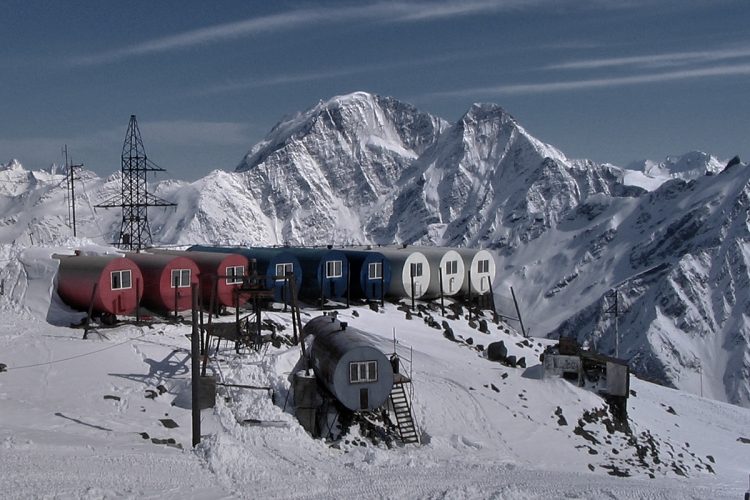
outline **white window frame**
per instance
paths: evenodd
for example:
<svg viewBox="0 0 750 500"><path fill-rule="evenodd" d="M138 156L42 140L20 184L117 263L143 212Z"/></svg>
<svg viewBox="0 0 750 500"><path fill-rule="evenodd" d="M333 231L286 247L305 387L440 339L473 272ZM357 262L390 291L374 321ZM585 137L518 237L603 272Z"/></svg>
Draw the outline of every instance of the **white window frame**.
<svg viewBox="0 0 750 500"><path fill-rule="evenodd" d="M132 288L132 274L131 270L121 270L117 271L111 271L111 278L110 282L111 290L124 290ZM122 276L127 276L128 286L123 286L124 281ZM117 276L119 286L115 286L115 276Z"/></svg>
<svg viewBox="0 0 750 500"><path fill-rule="evenodd" d="M226 282L227 285L241 284L243 282L245 266L228 266L225 271L226 277L227 275Z"/></svg>
<svg viewBox="0 0 750 500"><path fill-rule="evenodd" d="M421 262L417 262L415 263L411 263L410 266L411 277L421 277L423 274L423 263Z"/></svg>
<svg viewBox="0 0 750 500"><path fill-rule="evenodd" d="M349 363L349 368L350 384L360 384L377 382L378 378L378 370L377 361L373 360L367 361L354 361Z"/></svg>
<svg viewBox="0 0 750 500"><path fill-rule="evenodd" d="M293 263L290 262L286 263L277 263L275 267L275 271L276 281L285 281L286 274L293 274L294 270Z"/></svg>
<svg viewBox="0 0 750 500"><path fill-rule="evenodd" d="M382 262L373 262L368 264L368 279L373 280L379 280L383 278L382 271Z"/></svg>
<svg viewBox="0 0 750 500"><path fill-rule="evenodd" d="M171 272L171 288L187 288L191 286L191 276L192 272L191 269L173 269ZM187 282L185 282L185 278L187 278Z"/></svg>
<svg viewBox="0 0 750 500"><path fill-rule="evenodd" d="M457 274L458 272L458 261L456 260L451 260L446 262L446 275L450 275Z"/></svg>
<svg viewBox="0 0 750 500"><path fill-rule="evenodd" d="M478 265L477 272L480 273L489 273L489 261L488 259L478 260Z"/></svg>
<svg viewBox="0 0 750 500"><path fill-rule="evenodd" d="M326 261L326 278L330 279L333 278L338 278L342 277L343 273L343 262L340 260L333 260L329 261Z"/></svg>

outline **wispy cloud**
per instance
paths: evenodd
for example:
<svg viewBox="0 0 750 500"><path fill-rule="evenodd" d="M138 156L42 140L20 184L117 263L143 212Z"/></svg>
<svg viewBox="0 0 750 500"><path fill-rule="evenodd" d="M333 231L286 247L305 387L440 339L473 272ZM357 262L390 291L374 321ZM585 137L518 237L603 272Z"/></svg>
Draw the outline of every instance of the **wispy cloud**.
<svg viewBox="0 0 750 500"><path fill-rule="evenodd" d="M576 91L599 88L607 88L686 80L744 75L750 75L750 64L739 64L687 70L606 78L546 82L540 83L527 83L470 88L452 91L436 92L428 95L436 97L472 97L480 95L492 95L496 96L509 95L537 94Z"/></svg>
<svg viewBox="0 0 750 500"><path fill-rule="evenodd" d="M72 64L84 66L109 63L132 57L166 52L218 43L265 33L287 31L320 25L356 21L391 22L417 22L473 15L503 10L523 8L543 3L551 3L555 0L471 0L463 2L436 1L406 2L408 1L380 2L368 5L353 5L341 7L323 7L299 9L191 30L176 34L154 39L108 51L75 57L70 60Z"/></svg>
<svg viewBox="0 0 750 500"><path fill-rule="evenodd" d="M541 69L556 70L573 70L596 69L611 67L637 66L644 67L664 67L688 64L695 64L750 57L750 47L733 47L708 50L652 54L612 58L600 58L570 61L546 66Z"/></svg>
<svg viewBox="0 0 750 500"><path fill-rule="evenodd" d="M486 53L475 51L471 52L457 52L411 60L394 61L382 63L376 63L357 65L339 69L328 69L299 73L274 75L262 78L254 78L243 80L237 80L215 85L192 92L191 95L211 95L256 88L287 84L302 83L324 80L393 69L432 65L470 58L482 57Z"/></svg>

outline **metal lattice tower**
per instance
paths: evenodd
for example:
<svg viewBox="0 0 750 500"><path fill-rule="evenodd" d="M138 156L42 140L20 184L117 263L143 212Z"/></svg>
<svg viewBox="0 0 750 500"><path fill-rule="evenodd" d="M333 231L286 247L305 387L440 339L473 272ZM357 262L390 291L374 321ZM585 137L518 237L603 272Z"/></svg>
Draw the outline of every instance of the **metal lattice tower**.
<svg viewBox="0 0 750 500"><path fill-rule="evenodd" d="M164 207L175 206L175 204L161 199L148 192L147 185L147 172L165 171L147 158L135 115L131 115L121 155L122 186L120 196L96 206L103 208L122 207L122 220L119 238L117 245L122 249L139 251L152 243L152 237L148 220L148 207Z"/></svg>

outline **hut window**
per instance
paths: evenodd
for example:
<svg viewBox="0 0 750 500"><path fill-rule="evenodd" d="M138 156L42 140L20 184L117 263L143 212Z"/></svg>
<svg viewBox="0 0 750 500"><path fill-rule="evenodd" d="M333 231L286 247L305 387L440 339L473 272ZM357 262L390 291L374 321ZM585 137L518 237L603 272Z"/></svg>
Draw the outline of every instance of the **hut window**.
<svg viewBox="0 0 750 500"><path fill-rule="evenodd" d="M342 277L342 261L338 260L334 261L326 261L326 278L337 278Z"/></svg>
<svg viewBox="0 0 750 500"><path fill-rule="evenodd" d="M368 263L368 279L382 279L382 262L376 262L374 263Z"/></svg>
<svg viewBox="0 0 750 500"><path fill-rule="evenodd" d="M458 262L455 260L450 261L446 262L446 273L447 275L456 274L458 273Z"/></svg>
<svg viewBox="0 0 750 500"><path fill-rule="evenodd" d="M480 260L478 261L478 265L477 272L480 273L488 273L489 271L489 260Z"/></svg>
<svg viewBox="0 0 750 500"><path fill-rule="evenodd" d="M171 288L179 288L190 287L191 277L191 269L173 269L171 273L172 279L172 283Z"/></svg>
<svg viewBox="0 0 750 500"><path fill-rule="evenodd" d="M243 282L244 270L244 266L230 266L226 268L226 284L230 285L233 284L238 284Z"/></svg>
<svg viewBox="0 0 750 500"><path fill-rule="evenodd" d="M356 362L351 362L349 366L350 368L350 383L362 383L377 382L377 361L358 361Z"/></svg>
<svg viewBox="0 0 750 500"><path fill-rule="evenodd" d="M114 290L130 289L132 287L131 280L131 270L123 270L121 271L115 271L111 272L111 289Z"/></svg>
<svg viewBox="0 0 750 500"><path fill-rule="evenodd" d="M284 281L286 274L293 274L293 263L284 263L280 264L276 264L276 281Z"/></svg>
<svg viewBox="0 0 750 500"><path fill-rule="evenodd" d="M412 263L410 266L411 276L414 277L418 277L422 276L423 272L423 267L422 263Z"/></svg>

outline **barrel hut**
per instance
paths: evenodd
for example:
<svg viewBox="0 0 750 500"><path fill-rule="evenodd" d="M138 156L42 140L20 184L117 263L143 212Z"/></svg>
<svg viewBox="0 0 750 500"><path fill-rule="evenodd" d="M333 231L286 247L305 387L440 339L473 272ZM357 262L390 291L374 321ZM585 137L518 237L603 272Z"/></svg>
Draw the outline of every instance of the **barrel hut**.
<svg viewBox="0 0 750 500"><path fill-rule="evenodd" d="M351 293L354 298L370 300L378 300L382 299L389 289L391 280L391 267L390 262L382 253L375 251L360 251L356 250L342 249L341 251L345 254L349 261L350 271L350 281Z"/></svg>
<svg viewBox="0 0 750 500"><path fill-rule="evenodd" d="M431 295L455 296L461 292L465 280L466 272L464 260L460 254L455 250L447 248L437 247L416 246L411 248L417 249L426 257L430 265L431 272L429 289Z"/></svg>
<svg viewBox="0 0 750 500"><path fill-rule="evenodd" d="M288 247L284 250L295 256L301 265L302 277L302 285L300 291L301 296L307 299L341 299L346 297L350 271L349 262L346 256L342 251L334 249L321 249Z"/></svg>
<svg viewBox="0 0 750 500"><path fill-rule="evenodd" d="M143 293L144 283L140 269L133 260L115 255L74 255L70 256L56 256L60 261L57 277L57 292L61 299L73 308L87 312L91 306L93 313L113 315L126 315L134 312L139 304L139 300Z"/></svg>
<svg viewBox="0 0 750 500"><path fill-rule="evenodd" d="M204 307L208 307L212 296L216 307L226 306L231 307L235 306L233 290L242 285L244 277L251 275L255 269L255 260L250 260L244 255L233 253L223 253L194 251L190 252L174 250L158 249L149 249L149 253L162 254L176 256L185 256L194 262L198 267L200 275L199 280L201 293Z"/></svg>
<svg viewBox="0 0 750 500"><path fill-rule="evenodd" d="M438 290L430 290L431 272L429 263L425 255L413 247L401 246L397 247L378 247L377 251L389 260L392 274L390 285L387 291L388 295L403 298L425 299L434 297L438 294Z"/></svg>
<svg viewBox="0 0 750 500"><path fill-rule="evenodd" d="M154 311L163 312L176 312L190 309L192 305L192 290L191 285L199 281L199 269L195 262L186 257L163 254L145 253L130 253L126 254L139 268L143 276L144 285L142 305Z"/></svg>
<svg viewBox="0 0 750 500"><path fill-rule="evenodd" d="M462 289L462 293L468 293L471 288L471 294L484 294L492 291L496 270L496 263L492 253L487 250L467 249L455 249L463 258L467 272L467 276Z"/></svg>
<svg viewBox="0 0 750 500"><path fill-rule="evenodd" d="M368 334L353 328L331 316L319 316L307 322L302 333L306 342L311 341L308 353L315 374L318 379L339 402L351 411L374 410L384 405L387 401L394 383L394 375L392 366L385 354L375 347Z"/></svg>
<svg viewBox="0 0 750 500"><path fill-rule="evenodd" d="M257 275L266 276L266 288L274 290L274 301L287 303L291 300L291 296L287 288L285 276L290 273L294 275L297 294L303 282L302 270L299 260L285 248L212 247L210 246L196 245L188 248L188 252L198 251L220 253L233 253L243 255L251 261L255 260Z"/></svg>

